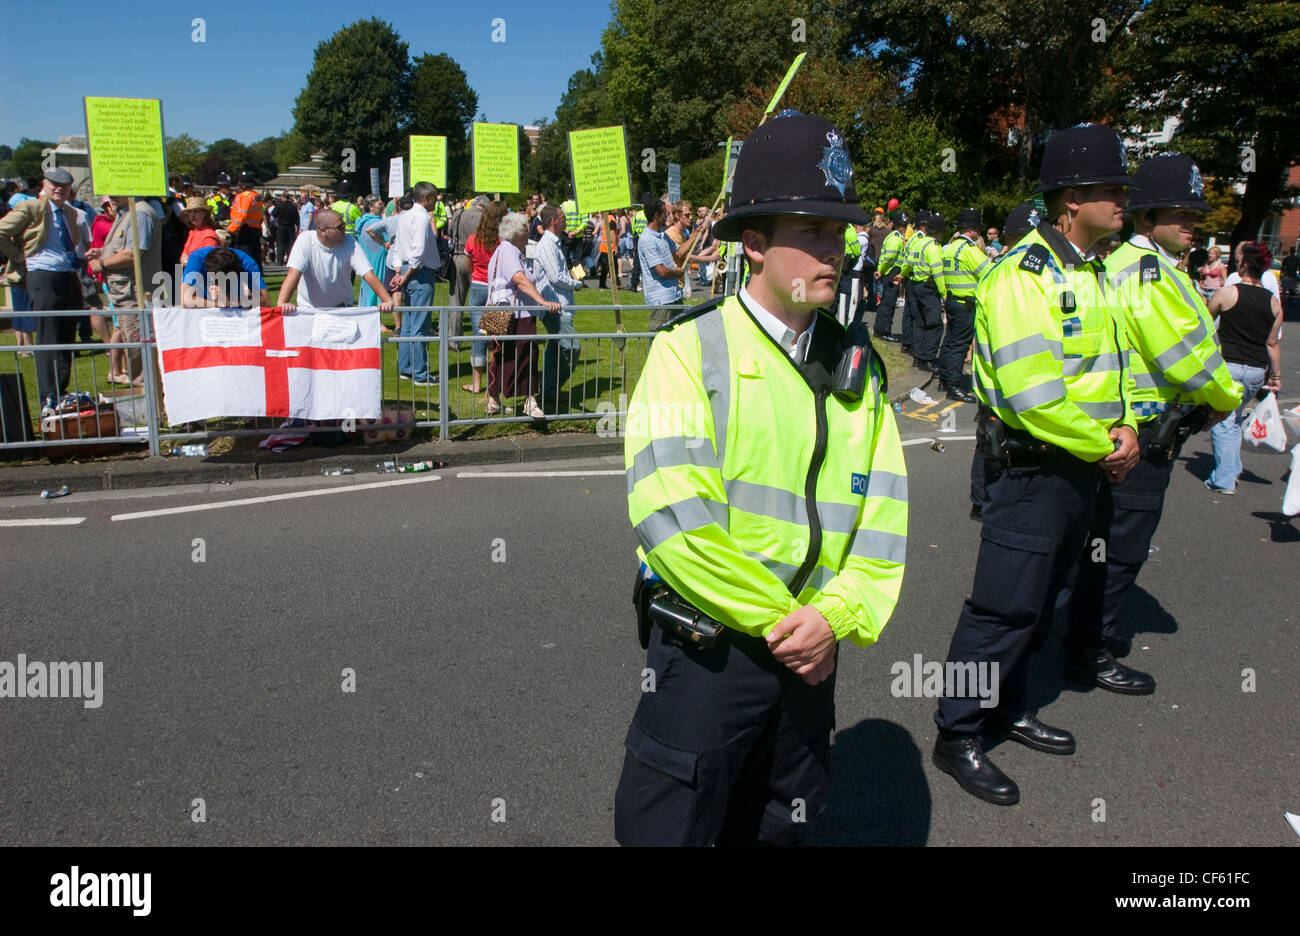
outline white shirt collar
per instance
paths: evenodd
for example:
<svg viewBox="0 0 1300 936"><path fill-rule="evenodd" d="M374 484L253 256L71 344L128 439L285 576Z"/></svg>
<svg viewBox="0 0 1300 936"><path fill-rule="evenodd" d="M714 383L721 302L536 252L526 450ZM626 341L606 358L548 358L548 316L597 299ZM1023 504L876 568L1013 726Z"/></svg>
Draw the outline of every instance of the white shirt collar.
<svg viewBox="0 0 1300 936"><path fill-rule="evenodd" d="M1177 258L1168 253L1165 249L1151 240L1147 236L1135 233L1130 238L1130 243L1141 249L1154 251L1172 262L1176 264Z"/></svg>
<svg viewBox="0 0 1300 936"><path fill-rule="evenodd" d="M798 335L755 300L744 285L740 291L740 298L750 310L760 325L769 336L798 363L805 362L817 319L815 312L808 327Z"/></svg>

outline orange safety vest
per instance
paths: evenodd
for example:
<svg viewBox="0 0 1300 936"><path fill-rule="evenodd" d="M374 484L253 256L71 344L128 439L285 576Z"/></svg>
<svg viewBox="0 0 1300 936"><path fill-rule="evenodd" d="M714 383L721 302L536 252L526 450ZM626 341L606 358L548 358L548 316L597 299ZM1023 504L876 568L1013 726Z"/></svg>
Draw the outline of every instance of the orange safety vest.
<svg viewBox="0 0 1300 936"><path fill-rule="evenodd" d="M236 234L241 226L248 226L260 229L262 222L263 204L258 193L250 189L239 193L232 202L230 220L228 227L229 233Z"/></svg>

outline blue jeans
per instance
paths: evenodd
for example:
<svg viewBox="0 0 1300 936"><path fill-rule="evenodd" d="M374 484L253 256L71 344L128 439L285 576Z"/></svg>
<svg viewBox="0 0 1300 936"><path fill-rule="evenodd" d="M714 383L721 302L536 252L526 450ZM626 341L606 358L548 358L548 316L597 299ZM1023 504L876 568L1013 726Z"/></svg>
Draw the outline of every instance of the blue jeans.
<svg viewBox="0 0 1300 936"><path fill-rule="evenodd" d="M576 337L563 337L556 340L547 341L543 358L542 397L547 400L557 398L570 376L580 343ZM572 312L565 310L558 312L544 312L541 317L547 333L568 336L576 335Z"/></svg>
<svg viewBox="0 0 1300 936"><path fill-rule="evenodd" d="M1230 491L1235 490L1236 482L1243 469L1240 456L1242 437L1242 411L1251 401L1254 395L1265 383L1266 373L1265 368L1233 363L1228 363L1228 370L1232 377L1244 386L1242 405L1229 417L1211 428L1211 436L1215 462L1215 467L1208 481L1212 487Z"/></svg>
<svg viewBox="0 0 1300 936"><path fill-rule="evenodd" d="M465 305L477 307L471 311L471 330L474 335L480 334L480 322L488 295L488 284L471 282ZM487 339L477 339L471 342L471 353L470 358L472 367L481 368L486 367L486 361Z"/></svg>
<svg viewBox="0 0 1300 936"><path fill-rule="evenodd" d="M417 381L428 380L428 342L404 342L399 344L398 365L399 373L410 376ZM409 306L423 306L432 305L434 293L435 278L433 270L421 268L405 283L406 301ZM428 310L404 312L399 337L431 336L431 314Z"/></svg>

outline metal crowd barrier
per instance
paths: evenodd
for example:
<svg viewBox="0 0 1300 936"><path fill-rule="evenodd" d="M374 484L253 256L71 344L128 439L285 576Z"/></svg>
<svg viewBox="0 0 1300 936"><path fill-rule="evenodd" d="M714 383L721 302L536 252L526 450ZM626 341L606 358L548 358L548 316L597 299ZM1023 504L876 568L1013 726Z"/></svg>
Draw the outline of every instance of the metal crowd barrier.
<svg viewBox="0 0 1300 936"><path fill-rule="evenodd" d="M17 449L36 457L66 446L147 445L150 455L161 455L161 442L199 442L224 437L268 436L287 431L283 417L225 417L185 426L170 426L165 418L150 315L128 310L102 310L103 315L140 314L140 341L0 346L0 381L6 381L4 405L0 410L0 457ZM382 384L396 383L396 399L385 397L381 407L410 410L411 422L385 425L358 419L355 430L438 429L438 439L448 441L454 428L497 424L537 422L521 411L525 394L500 400L515 409L488 415L488 369L485 365L478 395L462 391L461 384L472 384L471 343L481 341L497 355L512 355L517 367L523 341L537 342L537 347L523 352L536 354L536 398L542 403L548 345L567 339L577 341L570 374L546 412L546 423L578 423L609 417L626 418L627 401L642 370L654 333L648 331L548 333L543 323L543 309L516 305L537 315L537 335L472 336L468 314L485 307L457 306L403 306L394 310L402 313L426 311L436 316L436 332L424 337L381 334ZM43 421L54 437L42 432L35 352L72 351L68 394L86 393L97 404L94 418L76 416L61 418L59 426L77 422L77 436L69 437L49 420ZM437 386L415 386L413 381L396 379L397 358L401 346L412 342L426 345L430 373L438 376ZM109 369L102 356L111 350L124 353L129 364L132 351L140 354L140 366L128 375L142 384L126 386L107 382ZM586 305L570 307L576 320L589 313L671 310L675 315L689 306ZM13 315L35 318L100 314L101 310L18 312ZM294 434L338 432L338 425L293 426ZM450 322L459 314L466 333L453 337ZM89 354L89 379L78 373L77 361ZM100 409L112 406L113 420L102 419ZM103 431L106 420L116 425L112 432ZM558 362L564 349L556 348L552 356Z"/></svg>

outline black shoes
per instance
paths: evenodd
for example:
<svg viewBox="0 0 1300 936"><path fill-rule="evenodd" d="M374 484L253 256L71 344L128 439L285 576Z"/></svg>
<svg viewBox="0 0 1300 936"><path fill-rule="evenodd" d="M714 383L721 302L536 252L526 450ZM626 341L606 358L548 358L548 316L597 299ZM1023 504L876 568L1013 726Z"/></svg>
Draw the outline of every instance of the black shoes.
<svg viewBox="0 0 1300 936"><path fill-rule="evenodd" d="M891 333L876 333L874 337L882 341L889 343L901 343L901 338Z"/></svg>
<svg viewBox="0 0 1300 936"><path fill-rule="evenodd" d="M912 351L912 347L910 344L902 343L900 349L903 354L910 354ZM901 344L901 337L900 342Z"/></svg>
<svg viewBox="0 0 1300 936"><path fill-rule="evenodd" d="M1019 802L1019 787L985 756L979 737L962 735L947 739L941 734L936 740L932 761L936 767L953 777L964 790L981 799L997 805L1013 805Z"/></svg>
<svg viewBox="0 0 1300 936"><path fill-rule="evenodd" d="M1065 669L1066 678L1079 683L1126 695L1147 695L1155 692L1155 680L1149 675L1119 664L1111 650L1103 649L1093 657L1084 658L1068 657Z"/></svg>
<svg viewBox="0 0 1300 936"><path fill-rule="evenodd" d="M955 400L964 403L974 403L978 401L975 395L966 391L958 386L952 385L945 381L941 381L939 388L941 392L946 392L946 397L951 400Z"/></svg>
<svg viewBox="0 0 1300 936"><path fill-rule="evenodd" d="M990 726L990 733L995 737L1015 741L1035 750L1047 753L1062 755L1074 754L1076 748L1075 739L1070 732L1043 724L1032 714L1024 713L1015 721L1009 724Z"/></svg>
<svg viewBox="0 0 1300 936"><path fill-rule="evenodd" d="M932 362L922 360L914 357L912 365L915 368L923 371L932 372L933 368Z"/></svg>

